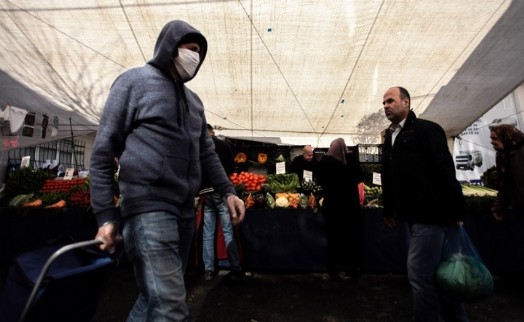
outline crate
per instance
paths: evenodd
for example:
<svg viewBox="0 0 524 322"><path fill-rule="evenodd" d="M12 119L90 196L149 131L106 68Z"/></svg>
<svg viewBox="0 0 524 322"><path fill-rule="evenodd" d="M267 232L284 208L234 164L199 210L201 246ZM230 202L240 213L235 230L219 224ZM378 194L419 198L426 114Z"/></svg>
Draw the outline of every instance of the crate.
<svg viewBox="0 0 524 322"><path fill-rule="evenodd" d="M59 179L46 180L43 185L41 189L44 192L68 192L72 189L78 186L81 186L87 183L87 178L80 178L76 179L67 180Z"/></svg>

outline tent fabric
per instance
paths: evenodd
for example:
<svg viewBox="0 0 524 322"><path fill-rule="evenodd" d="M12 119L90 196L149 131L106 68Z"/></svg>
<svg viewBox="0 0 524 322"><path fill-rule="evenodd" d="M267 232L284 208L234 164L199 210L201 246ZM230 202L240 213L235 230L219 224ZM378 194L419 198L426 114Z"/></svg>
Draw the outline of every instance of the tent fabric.
<svg viewBox="0 0 524 322"><path fill-rule="evenodd" d="M9 112L10 129L12 133L14 133L20 130L24 124L24 122L28 113L28 111L24 109L12 106L8 106L7 109Z"/></svg>
<svg viewBox="0 0 524 322"><path fill-rule="evenodd" d="M156 37L165 23L174 19L187 20L205 35L209 44L207 58L197 76L187 85L200 95L206 107L206 116L219 134L230 137L279 138L283 144L310 144L316 147L328 146L332 139L339 137L358 143L378 143L381 131L388 123L382 111L382 95L389 86L402 85L411 92L413 111L442 124L449 136L457 135L524 81L524 44L521 40L524 28L524 5L522 1L494 0L433 1L425 0L336 0L325 2L310 0L272 1L162 1L158 0L113 2L89 0L0 1L0 25L2 32L0 63L0 106L15 105L41 115L59 116L60 122L57 138L70 135L69 122L76 136L96 131L101 111L113 80L124 70L142 65L151 58Z"/></svg>

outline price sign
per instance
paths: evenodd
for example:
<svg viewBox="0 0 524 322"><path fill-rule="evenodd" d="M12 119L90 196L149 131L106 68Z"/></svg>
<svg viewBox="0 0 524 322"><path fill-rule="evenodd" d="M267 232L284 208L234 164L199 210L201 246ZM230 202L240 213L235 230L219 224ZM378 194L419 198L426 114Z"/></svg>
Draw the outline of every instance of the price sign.
<svg viewBox="0 0 524 322"><path fill-rule="evenodd" d="M312 182L313 180L313 175L312 171L306 170L304 170L303 173L303 179L307 182Z"/></svg>
<svg viewBox="0 0 524 322"><path fill-rule="evenodd" d="M26 168L30 167L30 158L32 157L28 156L23 156L21 162L20 167L22 168Z"/></svg>
<svg viewBox="0 0 524 322"><path fill-rule="evenodd" d="M276 174L284 174L286 173L285 162L277 162L276 165Z"/></svg>
<svg viewBox="0 0 524 322"><path fill-rule="evenodd" d="M64 176L63 180L71 180L73 178L74 172L74 168L67 168Z"/></svg>
<svg viewBox="0 0 524 322"><path fill-rule="evenodd" d="M373 184L380 185L381 185L381 174L376 172L373 172L373 176L372 180Z"/></svg>

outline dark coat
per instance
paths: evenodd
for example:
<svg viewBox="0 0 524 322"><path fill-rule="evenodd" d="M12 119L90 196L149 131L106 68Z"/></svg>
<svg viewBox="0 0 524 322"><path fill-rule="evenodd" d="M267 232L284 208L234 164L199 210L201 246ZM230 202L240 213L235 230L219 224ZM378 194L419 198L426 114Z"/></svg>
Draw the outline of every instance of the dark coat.
<svg viewBox="0 0 524 322"><path fill-rule="evenodd" d="M497 166L499 174L499 190L493 208L497 213L505 213L510 208L517 212L517 213L524 214L524 142L501 153L502 158L497 158L497 163L505 163ZM502 172L502 168L507 169Z"/></svg>
<svg viewBox="0 0 524 322"><path fill-rule="evenodd" d="M316 180L316 174L318 165L318 161L315 157L309 162L305 161L303 155L299 155L292 160L290 173L291 172L296 173L299 178L299 182L302 183L304 170L307 170L312 172L313 181L314 180Z"/></svg>
<svg viewBox="0 0 524 322"><path fill-rule="evenodd" d="M384 217L394 217L399 220L411 223L440 224L449 224L462 220L464 201L461 185L457 180L452 156L448 148L445 132L440 125L431 121L417 118L411 110L392 147L392 133L387 129L382 154L382 182L384 213Z"/></svg>
<svg viewBox="0 0 524 322"><path fill-rule="evenodd" d="M324 155L317 165L317 182L322 186L324 198L323 207L328 215L332 213L343 213L343 209L353 209L360 208L359 194L358 189L358 184L363 181L363 176L360 163L355 153L348 153L346 156L347 164L345 165L341 162L330 156Z"/></svg>
<svg viewBox="0 0 524 322"><path fill-rule="evenodd" d="M215 136L211 136L215 147L215 151L217 154L220 160L225 172L228 176L232 174L235 169L234 158L232 150L229 144L225 141L221 140ZM201 189L200 193L203 193L213 191L213 187L210 179L205 174L203 177Z"/></svg>

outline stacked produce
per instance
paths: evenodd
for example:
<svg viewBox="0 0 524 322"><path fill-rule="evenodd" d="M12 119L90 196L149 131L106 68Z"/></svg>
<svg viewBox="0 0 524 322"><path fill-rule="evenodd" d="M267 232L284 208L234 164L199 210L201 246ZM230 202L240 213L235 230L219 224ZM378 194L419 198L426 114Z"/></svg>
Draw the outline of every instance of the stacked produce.
<svg viewBox="0 0 524 322"><path fill-rule="evenodd" d="M62 208L66 206L88 207L90 205L89 192L89 183L87 178L80 179L73 179L69 180L57 179L51 179L45 180L42 186L34 192L19 194L12 198L9 204L10 207L44 208Z"/></svg>
<svg viewBox="0 0 524 322"><path fill-rule="evenodd" d="M464 196L469 197L495 197L498 191L484 186L466 183L461 184ZM365 199L365 207L381 207L382 201L382 190L381 186L372 186L364 185Z"/></svg>
<svg viewBox="0 0 524 322"><path fill-rule="evenodd" d="M497 195L497 190L491 189L483 186L471 184L465 184L467 183L463 184L462 185L462 190L464 195L467 196L491 196L493 197Z"/></svg>
<svg viewBox="0 0 524 322"><path fill-rule="evenodd" d="M364 206L369 208L373 208L380 207L381 205L381 200L382 190L381 186L369 186L365 184L364 185L364 189L365 197Z"/></svg>
<svg viewBox="0 0 524 322"><path fill-rule="evenodd" d="M230 178L239 196L243 199L247 209L252 208L291 208L296 209L300 208L305 209L310 208L316 211L319 205L317 193L321 192L321 187L317 185L309 187L307 196L303 191L305 190L300 191L299 180L297 175L293 173L289 174L276 174L264 175L246 172L233 173Z"/></svg>
<svg viewBox="0 0 524 322"><path fill-rule="evenodd" d="M322 191L322 187L319 185L314 181L308 181L304 179L303 179L300 185L299 190L305 194L313 193L316 194L320 194Z"/></svg>
<svg viewBox="0 0 524 322"><path fill-rule="evenodd" d="M264 175L242 171L242 172L238 173L234 173L229 176L230 180L236 188L237 187L242 186L243 190L249 192L253 192L261 190L263 184L266 183L266 178Z"/></svg>
<svg viewBox="0 0 524 322"><path fill-rule="evenodd" d="M275 193L282 192L292 192L296 191L299 185L299 181L298 176L294 173L287 174L271 174L267 176L267 181L271 190L271 192Z"/></svg>

